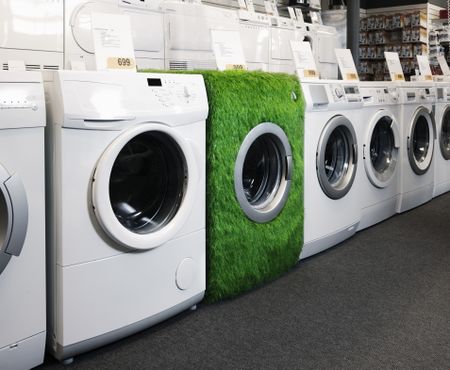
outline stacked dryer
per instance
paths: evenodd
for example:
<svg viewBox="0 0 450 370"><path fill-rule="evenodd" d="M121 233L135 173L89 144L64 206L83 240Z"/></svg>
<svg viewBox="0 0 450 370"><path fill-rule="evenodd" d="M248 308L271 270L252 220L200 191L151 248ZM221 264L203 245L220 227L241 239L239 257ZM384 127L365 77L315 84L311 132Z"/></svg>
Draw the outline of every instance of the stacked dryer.
<svg viewBox="0 0 450 370"><path fill-rule="evenodd" d="M169 1L164 3L164 34L166 35L165 44L165 68L171 70L213 70L217 69L217 65L212 47L211 36L211 30L218 30L239 31L239 25L238 16L236 10L221 8L198 3L191 3L175 1Z"/></svg>
<svg viewBox="0 0 450 370"><path fill-rule="evenodd" d="M435 174L434 183L433 198L446 192L450 191L450 82L443 81L441 82L436 82L436 98L435 111L436 133L436 143L434 151L434 168Z"/></svg>
<svg viewBox="0 0 450 370"><path fill-rule="evenodd" d="M272 72L282 72L294 74L295 72L295 66L291 49L290 42L291 40L295 40L297 35L295 22L291 18L271 16L270 39L270 49L269 70Z"/></svg>
<svg viewBox="0 0 450 370"><path fill-rule="evenodd" d="M23 61L27 70L56 70L62 68L63 64L63 0L10 0L1 2L0 7L0 70L8 70L10 66L8 64L9 61Z"/></svg>
<svg viewBox="0 0 450 370"><path fill-rule="evenodd" d="M360 82L360 91L365 106L361 112L362 121L359 129L360 145L359 149L362 159L360 163L361 189L361 220L357 230L364 229L390 217L396 214L400 195L400 169L401 165L399 161L401 140L399 115L400 111L398 106L399 94L396 85L388 82Z"/></svg>
<svg viewBox="0 0 450 370"><path fill-rule="evenodd" d="M129 16L137 64L139 69L147 68L164 69L164 39L163 16L161 6L161 1L147 0L66 0L64 10L65 23L64 30L64 65L65 69L71 69L76 62L82 62L89 71L95 69L94 48L92 35L91 18L93 13L116 14L124 14Z"/></svg>
<svg viewBox="0 0 450 370"><path fill-rule="evenodd" d="M299 258L305 258L331 247L350 237L356 232L360 220L361 206L361 185L358 177L360 157L358 149L360 145L358 135L361 123L360 112L363 105L357 84L340 81L315 80L301 83L306 102L305 120L304 161L305 165L304 184L304 205L305 209L304 232L304 246Z"/></svg>
<svg viewBox="0 0 450 370"><path fill-rule="evenodd" d="M307 23L309 24L305 24L305 34L304 41L308 41L311 45L317 68L322 79L338 79L338 67L335 53L335 49L339 47L339 35L334 27Z"/></svg>
<svg viewBox="0 0 450 370"><path fill-rule="evenodd" d="M434 165L433 161L436 132L435 120L433 111L436 97L436 92L435 85L431 82L398 83L399 93L401 132L400 157L401 169L400 174L401 194L397 212L404 212L427 202L432 199L433 195L434 181Z"/></svg>
<svg viewBox="0 0 450 370"><path fill-rule="evenodd" d="M239 10L239 27L243 50L247 65L248 70L258 70L267 71L269 68L269 46L270 24L270 18L266 15L261 13L251 12L244 10Z"/></svg>

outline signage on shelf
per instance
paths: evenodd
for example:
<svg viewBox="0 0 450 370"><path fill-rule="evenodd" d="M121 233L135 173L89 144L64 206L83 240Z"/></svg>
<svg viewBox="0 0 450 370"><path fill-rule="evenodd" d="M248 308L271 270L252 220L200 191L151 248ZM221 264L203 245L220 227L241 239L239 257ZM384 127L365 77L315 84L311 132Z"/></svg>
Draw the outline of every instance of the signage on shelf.
<svg viewBox="0 0 450 370"><path fill-rule="evenodd" d="M114 14L98 13L92 12L92 31L94 44L96 68L98 70L129 71L136 71L136 64L129 16L120 14Z"/></svg>
<svg viewBox="0 0 450 370"><path fill-rule="evenodd" d="M428 58L426 55L417 55L417 60L419 68L420 74L423 76L424 80L429 81L433 80L432 75L432 74Z"/></svg>
<svg viewBox="0 0 450 370"><path fill-rule="evenodd" d="M394 52L384 52L385 57L389 72L392 81L405 81L404 75L403 72L398 53Z"/></svg>
<svg viewBox="0 0 450 370"><path fill-rule="evenodd" d="M213 49L218 69L221 70L245 70L247 69L241 41L239 31L211 30L212 47Z"/></svg>
<svg viewBox="0 0 450 370"><path fill-rule="evenodd" d="M294 41L292 39L290 42L297 73L300 79L300 80L313 79L318 79L319 77L313 53L309 42Z"/></svg>
<svg viewBox="0 0 450 370"><path fill-rule="evenodd" d="M448 76L450 76L450 69L446 60L445 56L444 55L440 55L436 57L438 58L437 59L443 74L443 75Z"/></svg>
<svg viewBox="0 0 450 370"><path fill-rule="evenodd" d="M359 79L355 64L353 58L351 51L348 49L335 49L335 52L338 63L339 69L342 76L343 80L350 81L359 81Z"/></svg>

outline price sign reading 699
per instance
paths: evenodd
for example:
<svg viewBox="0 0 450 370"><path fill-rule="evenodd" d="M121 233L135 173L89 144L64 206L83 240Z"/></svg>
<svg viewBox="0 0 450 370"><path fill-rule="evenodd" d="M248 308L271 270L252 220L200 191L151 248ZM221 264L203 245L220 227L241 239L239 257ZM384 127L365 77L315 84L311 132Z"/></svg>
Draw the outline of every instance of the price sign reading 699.
<svg viewBox="0 0 450 370"><path fill-rule="evenodd" d="M135 65L135 61L133 58L117 57L109 57L107 60L107 65L108 69L123 69L127 70L131 69L135 69L136 63Z"/></svg>

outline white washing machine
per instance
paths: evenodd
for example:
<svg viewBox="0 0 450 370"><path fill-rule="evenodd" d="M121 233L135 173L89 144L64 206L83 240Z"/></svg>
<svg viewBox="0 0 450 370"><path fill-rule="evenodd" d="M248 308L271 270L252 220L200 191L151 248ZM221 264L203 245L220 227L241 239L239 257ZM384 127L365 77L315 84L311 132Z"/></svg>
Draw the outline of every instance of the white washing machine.
<svg viewBox="0 0 450 370"><path fill-rule="evenodd" d="M270 23L270 18L266 15L261 13L251 12L244 10L238 10L240 34L244 54L246 61L248 70L258 70L267 71L269 68L269 45Z"/></svg>
<svg viewBox="0 0 450 370"><path fill-rule="evenodd" d="M45 115L44 93L41 74L37 72L10 72L0 72L0 231L0 368L9 370L20 369L27 369L37 366L43 362L46 336L46 322L45 237L44 137Z"/></svg>
<svg viewBox="0 0 450 370"><path fill-rule="evenodd" d="M359 175L361 171L358 167L361 160L359 153L360 144L357 137L360 113L363 105L357 83L351 83L340 81L332 81L319 80L315 81L301 82L306 104L305 110L304 171L304 206L305 210L304 229L304 244L300 258L305 258L322 251L337 244L350 237L356 232L360 220L361 206L361 193Z"/></svg>
<svg viewBox="0 0 450 370"><path fill-rule="evenodd" d="M73 61L84 61L87 70L95 69L94 49L91 25L91 13L125 14L130 17L131 28L137 66L141 69L149 68L164 69L164 36L163 17L161 5L162 0L66 0L64 12L65 16L64 37L64 67L71 70Z"/></svg>
<svg viewBox="0 0 450 370"><path fill-rule="evenodd" d="M339 35L334 27L316 24L305 23L305 28L306 28L304 40L310 42L317 68L322 79L338 79L338 66L335 54L335 49L339 47Z"/></svg>
<svg viewBox="0 0 450 370"><path fill-rule="evenodd" d="M216 70L217 66L212 47L211 34L211 30L222 30L235 31L239 32L239 19L236 10L207 5L199 3L194 3L175 1L169 1L164 3L164 18L166 39L165 40L165 68L171 70L193 70L197 69Z"/></svg>
<svg viewBox="0 0 450 370"><path fill-rule="evenodd" d="M0 63L3 70L9 70L8 61L15 60L23 61L27 70L56 70L62 68L63 64L63 0L5 0L0 2Z"/></svg>
<svg viewBox="0 0 450 370"><path fill-rule="evenodd" d="M196 75L188 75L62 71L55 74L53 83L48 86L48 163L49 259L50 282L49 291L48 350L58 359L63 360L141 330L193 306L203 298L205 289L205 120L209 111L203 77Z"/></svg>
<svg viewBox="0 0 450 370"><path fill-rule="evenodd" d="M292 19L284 17L279 17L271 16L270 39L270 47L269 72L281 72L295 74L296 70L290 43L291 40L296 40L297 35L295 22Z"/></svg>
<svg viewBox="0 0 450 370"><path fill-rule="evenodd" d="M360 144L361 198L361 219L357 230L362 230L386 219L397 213L398 202L400 197L400 169L401 165L399 161L401 140L399 114L399 95L397 86L389 82L360 82L360 93L363 99L364 105L362 109L359 130Z"/></svg>
<svg viewBox="0 0 450 370"><path fill-rule="evenodd" d="M434 151L434 172L435 174L434 183L433 198L446 192L450 191L450 82L436 82L436 98L435 111L436 133L436 141Z"/></svg>
<svg viewBox="0 0 450 370"><path fill-rule="evenodd" d="M398 212L404 212L427 202L432 199L434 183L434 167L433 158L436 132L434 115L433 111L436 97L434 82L407 82L403 83L399 83L401 136L402 140L400 155L401 167L401 194L398 208Z"/></svg>

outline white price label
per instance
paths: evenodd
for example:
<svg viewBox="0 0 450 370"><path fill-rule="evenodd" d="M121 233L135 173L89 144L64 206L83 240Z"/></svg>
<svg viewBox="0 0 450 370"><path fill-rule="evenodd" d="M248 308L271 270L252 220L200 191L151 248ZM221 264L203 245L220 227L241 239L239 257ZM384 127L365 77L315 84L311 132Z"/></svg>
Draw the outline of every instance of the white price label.
<svg viewBox="0 0 450 370"><path fill-rule="evenodd" d="M92 29L94 45L96 66L97 70L136 70L135 57L129 15L98 13L93 12L92 15Z"/></svg>
<svg viewBox="0 0 450 370"><path fill-rule="evenodd" d="M398 53L394 52L384 52L385 57L388 68L390 75L392 81L405 81L404 75L403 72Z"/></svg>
<svg viewBox="0 0 450 370"><path fill-rule="evenodd" d="M335 52L341 74L344 80L353 81L359 81L358 75L351 51L348 49L335 49Z"/></svg>

